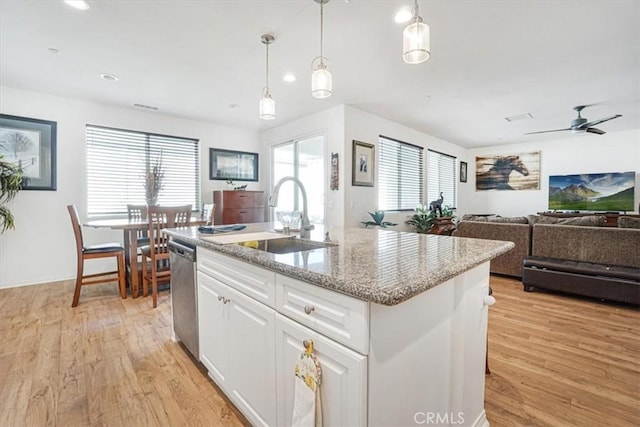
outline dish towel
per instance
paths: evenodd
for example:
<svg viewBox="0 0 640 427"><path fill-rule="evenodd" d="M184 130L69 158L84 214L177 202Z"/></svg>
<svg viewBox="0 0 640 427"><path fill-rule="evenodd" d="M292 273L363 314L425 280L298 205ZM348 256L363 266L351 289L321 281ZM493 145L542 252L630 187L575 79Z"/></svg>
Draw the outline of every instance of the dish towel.
<svg viewBox="0 0 640 427"><path fill-rule="evenodd" d="M236 224L232 225L212 226L198 226L198 232L210 234L228 232L235 231L239 231L245 229L247 225Z"/></svg>
<svg viewBox="0 0 640 427"><path fill-rule="evenodd" d="M295 372L294 399L292 422L292 427L322 427L322 410L320 393L321 375L321 367L316 357L313 353L313 340L304 340L305 350L299 357L295 365L294 372Z"/></svg>

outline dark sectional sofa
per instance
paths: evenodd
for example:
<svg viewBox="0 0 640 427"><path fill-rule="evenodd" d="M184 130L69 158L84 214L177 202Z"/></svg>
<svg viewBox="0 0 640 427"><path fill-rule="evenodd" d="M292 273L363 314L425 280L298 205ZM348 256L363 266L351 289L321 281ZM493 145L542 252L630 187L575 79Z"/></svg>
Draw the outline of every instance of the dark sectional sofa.
<svg viewBox="0 0 640 427"><path fill-rule="evenodd" d="M560 291L609 300L636 304L640 304L640 218L626 218L618 224L626 227L603 227L604 217L567 218L563 221L556 218L529 216L525 225L523 217L507 219L493 218L473 218L459 222L453 236L513 241L516 246L513 250L491 261L491 272L522 278L525 290L531 291L537 288Z"/></svg>

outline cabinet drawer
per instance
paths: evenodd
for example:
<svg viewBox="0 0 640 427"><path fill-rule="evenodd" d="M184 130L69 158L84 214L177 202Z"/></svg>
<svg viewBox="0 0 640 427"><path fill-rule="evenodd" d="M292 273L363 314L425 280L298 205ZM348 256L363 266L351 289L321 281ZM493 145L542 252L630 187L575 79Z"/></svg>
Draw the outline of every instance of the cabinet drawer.
<svg viewBox="0 0 640 427"><path fill-rule="evenodd" d="M223 216L222 220L224 224L251 223L260 222L264 221L264 208L228 208L223 211L222 216Z"/></svg>
<svg viewBox="0 0 640 427"><path fill-rule="evenodd" d="M231 192L224 192L223 199L224 197L224 208L234 208L257 207L264 207L264 192L238 191L233 191Z"/></svg>
<svg viewBox="0 0 640 427"><path fill-rule="evenodd" d="M260 302L274 308L275 306L275 273L264 269L202 247L197 247L197 265L198 271L206 274Z"/></svg>
<svg viewBox="0 0 640 427"><path fill-rule="evenodd" d="M276 310L281 313L365 355L369 353L369 306L367 302L285 276L276 273Z"/></svg>

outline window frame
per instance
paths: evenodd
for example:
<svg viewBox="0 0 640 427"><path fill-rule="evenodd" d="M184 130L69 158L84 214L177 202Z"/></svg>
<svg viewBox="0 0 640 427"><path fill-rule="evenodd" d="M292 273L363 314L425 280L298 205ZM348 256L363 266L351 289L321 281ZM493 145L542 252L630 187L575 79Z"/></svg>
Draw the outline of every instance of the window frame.
<svg viewBox="0 0 640 427"><path fill-rule="evenodd" d="M144 139L144 147L138 147L138 152L144 152L144 162L145 168L149 166L154 159L154 150L153 145L164 145L168 143L172 140L180 141L182 143L193 143L193 147L188 149L194 153L193 162L194 169L193 172L194 186L193 191L194 201L192 204L192 211L199 211L201 206L202 200L201 166L200 139L194 138L163 134L152 132L106 126L87 123L85 126L85 177L86 181L85 192L87 207L87 216L92 219L101 218L117 218L127 216L126 204L145 204L144 195L142 202L138 199L132 200L126 200L122 211L99 212L90 210L90 169L89 165L90 161L90 130L95 129L98 131L103 130L128 134L132 137L135 137ZM163 163L165 163L168 154L171 162L171 150L163 150ZM137 142L134 140L122 145L135 151L134 144ZM144 182L144 177L140 176L140 182ZM179 150L177 147L174 153L174 157ZM178 204L182 202L168 202L172 204ZM110 144L105 144L108 150ZM114 142L113 146L119 142Z"/></svg>
<svg viewBox="0 0 640 427"><path fill-rule="evenodd" d="M378 135L378 152L377 156L378 182L377 201L379 209L386 212L401 212L412 211L418 203L422 203L425 192L425 175L424 152L425 148L419 145L410 143L382 135ZM384 170L385 166L382 157L385 150L383 148L383 140L398 144L398 152L403 145L408 148L415 149L418 153L419 177L414 181L418 183L417 200L409 202L403 204L402 197L402 188L395 192L397 198L394 202L394 207L386 208L381 208L381 192L382 186L381 181L385 175ZM396 164L398 172L397 178L399 184L401 175L400 168L401 163L398 154L398 161Z"/></svg>

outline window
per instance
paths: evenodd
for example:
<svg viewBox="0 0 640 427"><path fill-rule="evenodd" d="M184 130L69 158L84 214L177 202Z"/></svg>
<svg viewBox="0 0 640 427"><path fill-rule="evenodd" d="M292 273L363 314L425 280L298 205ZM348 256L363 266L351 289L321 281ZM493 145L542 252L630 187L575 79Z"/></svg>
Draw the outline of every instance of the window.
<svg viewBox="0 0 640 427"><path fill-rule="evenodd" d="M381 136L379 140L378 159L378 210L412 210L422 201L423 191L423 148Z"/></svg>
<svg viewBox="0 0 640 427"><path fill-rule="evenodd" d="M194 209L199 209L200 201L199 157L198 140L160 135L141 132L86 125L87 156L87 195L89 216L120 214L127 213L126 204L145 204L144 176L147 166L154 163L162 152L162 165L164 172L164 178L158 201L159 205L181 205L192 204Z"/></svg>
<svg viewBox="0 0 640 427"><path fill-rule="evenodd" d="M454 207L456 203L455 184L455 172L456 158L452 156L434 151L428 149L427 170L427 203L435 200L439 198L442 191L444 199L442 206Z"/></svg>

